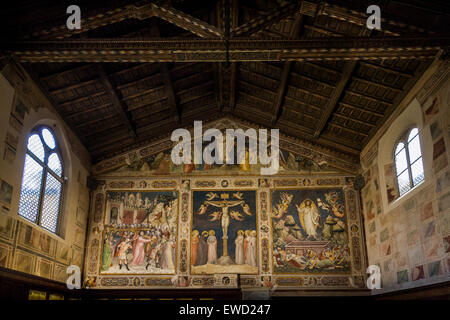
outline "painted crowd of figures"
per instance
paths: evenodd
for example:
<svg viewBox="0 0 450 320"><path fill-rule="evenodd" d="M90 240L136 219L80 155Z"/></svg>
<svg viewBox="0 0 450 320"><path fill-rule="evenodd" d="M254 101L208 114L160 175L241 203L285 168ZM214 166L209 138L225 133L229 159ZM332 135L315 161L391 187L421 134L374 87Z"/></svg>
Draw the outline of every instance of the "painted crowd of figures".
<svg viewBox="0 0 450 320"><path fill-rule="evenodd" d="M155 273L172 272L175 270L175 240L168 227L161 226L148 228L144 230L113 230L105 234L105 239L103 247L102 257L101 272L116 273L131 271L134 272L157 272Z"/></svg>
<svg viewBox="0 0 450 320"><path fill-rule="evenodd" d="M204 231L200 234L199 230L193 230L191 244L191 265L196 266L208 264L217 264L218 259L217 250L217 240L214 230ZM257 267L257 232L254 230L238 230L234 243L235 242L234 263L238 265L247 265Z"/></svg>

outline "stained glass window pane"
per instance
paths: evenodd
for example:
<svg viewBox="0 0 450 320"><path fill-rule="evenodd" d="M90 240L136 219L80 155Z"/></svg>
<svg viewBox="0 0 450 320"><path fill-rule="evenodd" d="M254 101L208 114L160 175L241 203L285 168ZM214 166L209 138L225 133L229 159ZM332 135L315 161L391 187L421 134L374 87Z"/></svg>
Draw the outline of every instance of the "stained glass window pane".
<svg viewBox="0 0 450 320"><path fill-rule="evenodd" d="M41 226L55 233L57 227L59 210L60 206L61 194L62 185L58 180L49 173L47 173L47 177L44 196L43 201L42 213L41 218Z"/></svg>
<svg viewBox="0 0 450 320"><path fill-rule="evenodd" d="M46 144L50 149L54 149L56 145L54 137L50 130L49 130L46 128L45 127L42 131L42 134L44 141Z"/></svg>
<svg viewBox="0 0 450 320"><path fill-rule="evenodd" d="M424 179L424 172L422 158L419 159L411 165L412 176L413 180L413 185L415 186L422 182Z"/></svg>
<svg viewBox="0 0 450 320"><path fill-rule="evenodd" d="M49 158L48 161L48 167L53 171L59 176L61 177L62 173L62 168L60 160L57 154L56 153L52 153Z"/></svg>
<svg viewBox="0 0 450 320"><path fill-rule="evenodd" d="M27 154L25 158L25 161L23 177L21 189L21 193L18 213L22 216L34 222L36 222L38 214L40 199L41 188L43 171L43 167L30 156Z"/></svg>
<svg viewBox="0 0 450 320"><path fill-rule="evenodd" d="M408 144L409 156L411 163L412 163L420 157L421 157L421 150L419 137L417 134L416 137L411 140Z"/></svg>
<svg viewBox="0 0 450 320"><path fill-rule="evenodd" d="M45 153L44 148L42 142L40 138L37 134L33 134L33 135L29 137L27 146L29 151L35 155L36 157L42 161L44 161L44 157Z"/></svg>
<svg viewBox="0 0 450 320"><path fill-rule="evenodd" d="M402 195L406 193L406 192L410 190L410 185L409 174L407 170L398 176L398 183L399 191L400 195Z"/></svg>
<svg viewBox="0 0 450 320"><path fill-rule="evenodd" d="M403 172L407 167L407 161L406 154L406 150L403 148L395 157L396 170L397 174L399 174Z"/></svg>
<svg viewBox="0 0 450 320"><path fill-rule="evenodd" d="M418 135L418 130L419 129L415 128L414 129L413 128L408 136L408 142L412 140L414 137Z"/></svg>

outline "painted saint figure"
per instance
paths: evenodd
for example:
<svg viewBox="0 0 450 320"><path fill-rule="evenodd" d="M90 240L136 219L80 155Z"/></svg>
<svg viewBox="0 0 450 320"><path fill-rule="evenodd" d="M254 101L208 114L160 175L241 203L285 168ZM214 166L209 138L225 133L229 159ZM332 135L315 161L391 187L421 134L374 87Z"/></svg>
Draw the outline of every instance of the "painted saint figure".
<svg viewBox="0 0 450 320"><path fill-rule="evenodd" d="M166 237L166 242L163 244L162 249L162 255L160 259L160 268L163 269L167 269L171 270L174 269L174 265L173 261L175 244L174 243L169 237Z"/></svg>
<svg viewBox="0 0 450 320"><path fill-rule="evenodd" d="M209 235L208 231L203 231L199 239L197 251L196 264L194 265L204 265L207 263L208 255L208 247L207 240L209 236Z"/></svg>
<svg viewBox="0 0 450 320"><path fill-rule="evenodd" d="M215 236L215 232L214 230L210 230L209 232L209 236L207 241L208 245L208 256L207 263L210 264L217 264L217 240Z"/></svg>
<svg viewBox="0 0 450 320"><path fill-rule="evenodd" d="M196 265L197 260L198 248L200 240L199 234L198 230L194 230L192 231L191 246L191 265Z"/></svg>
<svg viewBox="0 0 450 320"><path fill-rule="evenodd" d="M248 251L250 235L250 230L246 230L244 234L245 236L243 242L245 243L243 244L244 250L244 264L248 264Z"/></svg>
<svg viewBox="0 0 450 320"><path fill-rule="evenodd" d="M109 269L111 265L113 250L113 237L111 234L105 241L103 248L101 270L104 271Z"/></svg>
<svg viewBox="0 0 450 320"><path fill-rule="evenodd" d="M237 236L235 240L235 263L240 265L244 264L244 233L241 229L237 232Z"/></svg>
<svg viewBox="0 0 450 320"><path fill-rule="evenodd" d="M251 266L257 266L257 247L256 249L257 243L256 236L257 234L255 230L251 231L248 242L248 246L247 253L248 251L247 258L247 264Z"/></svg>

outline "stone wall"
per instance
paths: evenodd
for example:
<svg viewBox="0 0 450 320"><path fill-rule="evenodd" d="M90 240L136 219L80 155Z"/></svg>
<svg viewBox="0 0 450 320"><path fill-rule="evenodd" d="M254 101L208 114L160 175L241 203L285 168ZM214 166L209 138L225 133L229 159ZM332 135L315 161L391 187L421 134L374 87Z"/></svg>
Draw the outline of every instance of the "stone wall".
<svg viewBox="0 0 450 320"><path fill-rule="evenodd" d="M0 182L2 186L2 199L0 207L0 266L9 268L63 282L67 280L66 269L70 264L83 266L86 228L89 206L89 192L86 185L89 167L89 158L86 151L45 99L24 72L12 62L4 68L0 77ZM22 178L27 141L30 131L37 125L46 125L52 128L60 146L63 160L64 172L67 180L64 186L63 199L63 209L61 215L61 226L59 234L54 234L18 215L18 210Z"/></svg>
<svg viewBox="0 0 450 320"><path fill-rule="evenodd" d="M378 293L421 286L448 280L450 272L450 174L448 165L450 142L450 95L449 62L437 62L434 68L435 72L426 82L422 83L415 95L408 103L403 112L394 118L390 125L385 127L380 137L376 137L362 153L362 162L366 184L361 193L364 212L366 239L369 263L380 266L382 277L382 290L373 291ZM423 182L399 198L393 156L394 148L400 135L413 126L419 129L423 159L425 178Z"/></svg>

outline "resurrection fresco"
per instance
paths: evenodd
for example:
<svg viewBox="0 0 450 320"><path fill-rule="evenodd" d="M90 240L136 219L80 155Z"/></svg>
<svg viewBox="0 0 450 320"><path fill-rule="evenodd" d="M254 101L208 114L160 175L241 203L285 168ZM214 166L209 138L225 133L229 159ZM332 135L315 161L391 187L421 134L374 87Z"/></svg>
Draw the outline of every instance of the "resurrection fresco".
<svg viewBox="0 0 450 320"><path fill-rule="evenodd" d="M177 219L178 211L178 193L173 191L139 192L110 191L106 193L105 222L106 227L103 236L100 269L100 274L171 274L175 272L176 260Z"/></svg>
<svg viewBox="0 0 450 320"><path fill-rule="evenodd" d="M306 189L286 190L272 190L272 223L273 245L273 272L280 274L318 274L350 273L350 254L348 243L345 203L342 188L329 188L323 189L310 188Z"/></svg>
<svg viewBox="0 0 450 320"><path fill-rule="evenodd" d="M193 202L191 242L191 274L200 274L231 273L248 274L256 274L258 270L257 228L256 191L232 190L221 190L209 191L193 191Z"/></svg>

